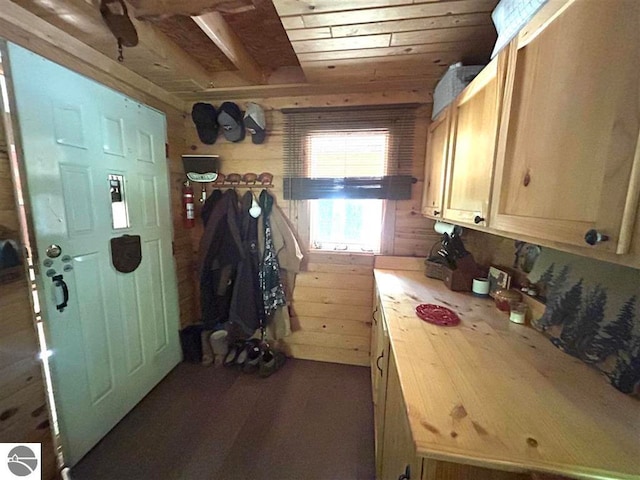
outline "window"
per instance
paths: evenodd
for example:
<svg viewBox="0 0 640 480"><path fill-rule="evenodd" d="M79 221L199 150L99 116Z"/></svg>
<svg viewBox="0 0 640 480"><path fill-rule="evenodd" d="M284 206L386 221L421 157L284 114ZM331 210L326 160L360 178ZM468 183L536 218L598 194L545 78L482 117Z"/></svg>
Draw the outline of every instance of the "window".
<svg viewBox="0 0 640 480"><path fill-rule="evenodd" d="M285 111L285 156L284 199L304 202L304 208L298 208L299 216L306 216L301 223L308 226L308 232L298 232L309 239L309 248L325 250L364 251L380 252L386 200L411 199L411 168L413 157L413 130L415 126L415 106L348 109L310 109Z"/></svg>
<svg viewBox="0 0 640 480"><path fill-rule="evenodd" d="M312 248L324 250L339 250L379 252L383 209L382 200L370 199L319 199L310 201L310 243ZM310 178L383 177L386 171L389 131L383 130L378 132L358 131L314 133L309 135L308 168Z"/></svg>

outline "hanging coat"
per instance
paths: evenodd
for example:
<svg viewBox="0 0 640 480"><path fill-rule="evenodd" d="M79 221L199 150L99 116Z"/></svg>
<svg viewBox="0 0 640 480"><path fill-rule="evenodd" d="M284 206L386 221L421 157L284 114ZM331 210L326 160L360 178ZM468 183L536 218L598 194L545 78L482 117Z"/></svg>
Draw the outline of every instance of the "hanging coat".
<svg viewBox="0 0 640 480"><path fill-rule="evenodd" d="M273 208L274 200L272 196L265 190L260 193L259 202L262 209L264 234L264 250L259 274L260 290L262 295L264 312L268 321L277 308L286 304L285 292L280 277L280 272L277 255L273 242L271 229L270 216Z"/></svg>
<svg viewBox="0 0 640 480"><path fill-rule="evenodd" d="M203 236L200 243L199 258L201 313L201 319L206 329L213 329L218 325L228 321L234 283L238 265L243 256L243 251L238 218L237 196L234 190L227 190L221 197L212 195L207 201L203 209L208 213Z"/></svg>
<svg viewBox="0 0 640 480"><path fill-rule="evenodd" d="M252 217L249 213L253 198L253 192L246 192L242 199L239 217L240 218L243 256L239 263L230 306L229 320L230 324L239 327L244 335L250 336L266 321L259 281L260 255L258 244L258 219Z"/></svg>

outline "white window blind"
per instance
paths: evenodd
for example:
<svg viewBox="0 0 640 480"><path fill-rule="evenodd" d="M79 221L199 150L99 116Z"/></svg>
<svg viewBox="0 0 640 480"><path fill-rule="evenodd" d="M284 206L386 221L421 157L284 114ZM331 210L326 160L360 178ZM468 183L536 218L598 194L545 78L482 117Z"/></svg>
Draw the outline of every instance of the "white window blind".
<svg viewBox="0 0 640 480"><path fill-rule="evenodd" d="M284 184L284 198L297 200L331 198L372 199L411 199L413 153L416 104L404 105L352 108L301 109L285 110L285 132L284 151L285 161Z"/></svg>

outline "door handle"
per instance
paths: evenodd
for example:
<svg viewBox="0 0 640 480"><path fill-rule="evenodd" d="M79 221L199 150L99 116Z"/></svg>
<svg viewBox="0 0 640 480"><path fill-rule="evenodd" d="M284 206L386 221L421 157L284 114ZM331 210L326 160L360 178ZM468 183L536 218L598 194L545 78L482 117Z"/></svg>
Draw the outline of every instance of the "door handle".
<svg viewBox="0 0 640 480"><path fill-rule="evenodd" d="M383 375L383 371L381 367L380 366L379 361L383 359L384 357L384 349L381 354L377 357L376 362L376 366L380 372L381 378Z"/></svg>
<svg viewBox="0 0 640 480"><path fill-rule="evenodd" d="M66 283L63 279L63 275L57 275L52 277L52 281L54 282L54 286L58 288L62 288L63 297L62 302L56 305L57 310L61 312L67 307L69 298L69 294L68 287Z"/></svg>

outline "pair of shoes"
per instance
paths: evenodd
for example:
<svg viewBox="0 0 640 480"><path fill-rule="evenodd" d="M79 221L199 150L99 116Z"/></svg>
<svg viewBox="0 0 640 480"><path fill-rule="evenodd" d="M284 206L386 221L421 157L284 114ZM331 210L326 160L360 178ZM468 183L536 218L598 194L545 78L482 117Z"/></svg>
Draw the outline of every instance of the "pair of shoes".
<svg viewBox="0 0 640 480"><path fill-rule="evenodd" d="M247 353L246 358L241 367L243 372L251 374L259 370L259 364L262 352L260 346L260 341L256 339L251 339L246 342L245 350Z"/></svg>
<svg viewBox="0 0 640 480"><path fill-rule="evenodd" d="M204 330L201 332L202 358L202 362L201 360L202 365L207 366L211 365L214 361L214 357L209 340L210 331Z"/></svg>
<svg viewBox="0 0 640 480"><path fill-rule="evenodd" d="M223 365L226 367L231 367L236 366L239 355L243 351L244 347L244 342L236 342L229 346L228 350L224 358Z"/></svg>
<svg viewBox="0 0 640 480"><path fill-rule="evenodd" d="M255 339L248 339L250 340L236 342L230 346L224 360L223 365L229 367L236 366L241 368L245 372L250 373L257 370L261 351L259 346L260 344L259 340Z"/></svg>
<svg viewBox="0 0 640 480"><path fill-rule="evenodd" d="M220 355L225 356L228 350L227 337L228 335L226 330L216 330L209 336L209 340L213 354L216 355Z"/></svg>
<svg viewBox="0 0 640 480"><path fill-rule="evenodd" d="M213 332L209 337L209 342L213 356L213 363L217 366L223 363L223 360L226 356L228 352L229 348L227 341L228 334L226 330L222 329Z"/></svg>
<svg viewBox="0 0 640 480"><path fill-rule="evenodd" d="M268 348L261 353L260 360L258 376L265 378L268 377L274 373L282 367L286 361L286 356L282 352L271 350L273 349Z"/></svg>
<svg viewBox="0 0 640 480"><path fill-rule="evenodd" d="M251 373L257 369L257 366L260 355L259 341L255 339L250 339L245 342L242 350L238 356L236 363L245 373Z"/></svg>

